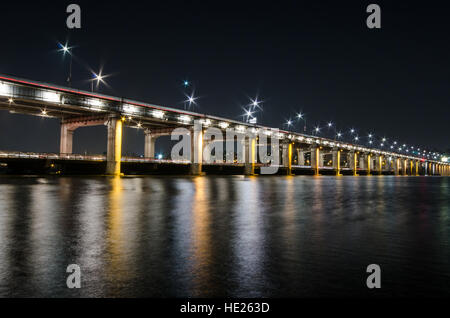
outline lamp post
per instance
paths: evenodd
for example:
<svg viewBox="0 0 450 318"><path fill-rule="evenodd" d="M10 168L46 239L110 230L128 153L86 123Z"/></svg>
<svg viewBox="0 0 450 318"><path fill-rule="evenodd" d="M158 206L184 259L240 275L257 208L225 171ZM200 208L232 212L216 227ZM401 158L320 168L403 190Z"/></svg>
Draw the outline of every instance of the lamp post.
<svg viewBox="0 0 450 318"><path fill-rule="evenodd" d="M103 80L103 76L100 74L95 74L94 72L94 77L91 82L91 92L95 91L94 90L93 85L94 87L94 81L97 80L97 86L99 86L99 83Z"/></svg>
<svg viewBox="0 0 450 318"><path fill-rule="evenodd" d="M61 50L63 53L64 56L66 53L70 55L69 70L68 78L67 79L68 86L71 87L72 71L72 61L73 61L71 49L67 44L65 45L60 44Z"/></svg>
<svg viewBox="0 0 450 318"><path fill-rule="evenodd" d="M297 114L297 119L305 121L304 122L304 129L303 129L306 134L307 128L306 123L306 119L303 113L302 114L301 112Z"/></svg>

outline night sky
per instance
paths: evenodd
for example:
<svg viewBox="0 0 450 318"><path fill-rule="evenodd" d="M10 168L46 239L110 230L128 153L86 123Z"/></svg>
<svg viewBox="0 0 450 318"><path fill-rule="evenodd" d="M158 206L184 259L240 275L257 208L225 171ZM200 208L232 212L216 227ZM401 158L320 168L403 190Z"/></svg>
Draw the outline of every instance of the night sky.
<svg viewBox="0 0 450 318"><path fill-rule="evenodd" d="M183 109L183 80L189 79L199 99L195 111L241 120L242 107L257 95L263 102L263 111L257 114L259 123L282 128L287 119L295 117L295 113L301 110L306 114L308 133L318 124L326 135L325 123L331 120L344 134L353 126L363 139L369 133L407 144L444 150L449 149L450 55L448 11L437 2L426 1L420 7L409 1L382 2L352 1L274 1L270 2L230 1L69 1L47 2L8 1L1 4L1 28L0 73L64 85L68 74L68 59L57 50L58 41L74 46L73 87L89 90L90 69L97 73L102 66L109 87L101 86L100 92ZM0 110L0 150L57 152L59 148L59 125L58 120L11 114ZM73 152L101 153L106 150L106 127L93 127L76 130ZM135 129L126 129L124 139L124 153L143 153L143 132ZM382 12L382 30L368 29L366 25L366 6L372 2L380 4ZM82 13L82 29L68 31L66 24L66 5L78 2ZM293 130L301 130L298 124Z"/></svg>

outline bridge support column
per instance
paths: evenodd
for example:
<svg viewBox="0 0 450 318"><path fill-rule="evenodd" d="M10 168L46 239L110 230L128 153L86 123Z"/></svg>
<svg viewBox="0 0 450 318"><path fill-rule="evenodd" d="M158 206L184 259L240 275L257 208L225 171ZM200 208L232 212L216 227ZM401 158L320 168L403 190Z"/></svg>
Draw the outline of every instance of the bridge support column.
<svg viewBox="0 0 450 318"><path fill-rule="evenodd" d="M156 136L152 135L150 131L146 129L145 134L145 138L144 153L144 157L147 158L155 158L155 146Z"/></svg>
<svg viewBox="0 0 450 318"><path fill-rule="evenodd" d="M356 151L352 151L348 153L348 159L347 159L349 164L348 165L349 167L352 171L353 176L357 176L357 153Z"/></svg>
<svg viewBox="0 0 450 318"><path fill-rule="evenodd" d="M108 129L108 134L106 164L106 174L113 175L120 175L121 169L121 161L122 137L122 120L119 118L111 117L108 121L107 127Z"/></svg>
<svg viewBox="0 0 450 318"><path fill-rule="evenodd" d="M337 148L333 148L332 153L332 157L333 169L335 170L336 176L341 176L340 169L340 157L341 153L339 149Z"/></svg>
<svg viewBox="0 0 450 318"><path fill-rule="evenodd" d="M61 124L60 135L60 154L72 154L73 138L74 130L72 125L64 123Z"/></svg>
<svg viewBox="0 0 450 318"><path fill-rule="evenodd" d="M372 156L371 154L367 154L365 160L366 166L367 176L370 176L371 175L372 163Z"/></svg>
<svg viewBox="0 0 450 318"><path fill-rule="evenodd" d="M399 176L400 172L399 174L400 166L400 159L398 158L394 158L394 174L395 176Z"/></svg>
<svg viewBox="0 0 450 318"><path fill-rule="evenodd" d="M191 164L190 173L193 175L201 175L202 171L203 153L203 132L202 125L196 123L191 131Z"/></svg>
<svg viewBox="0 0 450 318"><path fill-rule="evenodd" d="M389 158L385 158L385 164L386 162L384 169L384 171L388 173L389 175L392 169L392 159L390 156Z"/></svg>
<svg viewBox="0 0 450 318"><path fill-rule="evenodd" d="M419 162L417 159L415 162L415 176L419 176L420 175L419 172Z"/></svg>
<svg viewBox="0 0 450 318"><path fill-rule="evenodd" d="M298 165L304 166L305 164L305 154L303 149L299 148L297 150Z"/></svg>
<svg viewBox="0 0 450 318"><path fill-rule="evenodd" d="M324 167L325 165L325 157L324 159L325 154L322 150L319 155L319 167Z"/></svg>
<svg viewBox="0 0 450 318"><path fill-rule="evenodd" d="M365 161L366 161L365 154L360 154L359 167L362 170L366 170Z"/></svg>
<svg viewBox="0 0 450 318"><path fill-rule="evenodd" d="M283 166L285 167L287 176L292 174L292 146L293 146L291 142L287 143L283 143L282 146L283 153L282 151L283 159L282 157Z"/></svg>
<svg viewBox="0 0 450 318"><path fill-rule="evenodd" d="M320 151L319 147L312 147L311 150L311 168L313 169L314 173L314 175L318 176L319 174L319 163Z"/></svg>
<svg viewBox="0 0 450 318"><path fill-rule="evenodd" d="M246 145L245 154L244 158L245 158L244 174L248 176L250 175L254 175L255 174L256 152L256 137L252 135L248 135L248 139L244 144ZM279 152L279 149L275 150ZM284 157L282 160L284 161Z"/></svg>
<svg viewBox="0 0 450 318"><path fill-rule="evenodd" d="M376 170L378 175L381 175L382 173L382 156L380 155L376 155L375 157L376 161L375 159L375 166L376 164L375 170Z"/></svg>
<svg viewBox="0 0 450 318"><path fill-rule="evenodd" d="M406 158L404 159L403 160L402 173L405 177L407 174L407 159Z"/></svg>

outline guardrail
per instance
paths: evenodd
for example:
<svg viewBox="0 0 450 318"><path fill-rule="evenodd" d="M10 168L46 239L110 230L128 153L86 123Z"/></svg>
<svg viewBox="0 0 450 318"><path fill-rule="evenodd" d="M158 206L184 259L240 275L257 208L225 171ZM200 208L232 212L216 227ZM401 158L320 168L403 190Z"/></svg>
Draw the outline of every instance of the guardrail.
<svg viewBox="0 0 450 318"><path fill-rule="evenodd" d="M71 160L77 160L98 161L102 161L106 160L106 156L102 155L90 155L68 154L44 153L20 152L0 152L0 158L9 158L38 159Z"/></svg>

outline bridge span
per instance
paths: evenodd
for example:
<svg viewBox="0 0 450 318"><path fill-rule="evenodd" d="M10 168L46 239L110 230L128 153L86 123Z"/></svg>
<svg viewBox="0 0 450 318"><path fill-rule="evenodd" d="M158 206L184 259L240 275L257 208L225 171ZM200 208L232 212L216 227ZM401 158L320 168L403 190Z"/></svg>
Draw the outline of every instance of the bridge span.
<svg viewBox="0 0 450 318"><path fill-rule="evenodd" d="M263 132L272 140L276 140L277 149L272 148L271 152L278 153L280 160L270 165L279 167L282 174L296 174L303 173L317 175L321 174L378 175L450 175L450 163L417 155L389 151L290 131L213 116L101 94L94 93L0 74L0 109L15 113L56 118L60 120L60 153L54 154L10 152L0 152L0 164L8 165L23 161L45 161L47 166L63 167L70 162L92 162L103 163L105 174L120 175L122 166L133 164L167 165L169 167L182 166L187 167L186 172L197 175L212 167L241 167L241 170L232 170L247 175L256 174L269 163L258 161L257 152L259 147L268 147L255 134ZM243 135L243 161L236 160L234 156L230 159L226 152L223 158L208 161L203 151L206 145L218 141L206 138L204 130L209 127L214 127L224 132L230 130ZM74 131L80 127L105 125L108 133L106 155L85 156L72 153ZM155 140L161 136L170 135L174 130L181 127L186 129L193 147L186 160L159 160L155 158ZM122 156L122 131L124 126L143 129L145 133L144 158L135 158ZM200 128L195 124L200 122Z"/></svg>

